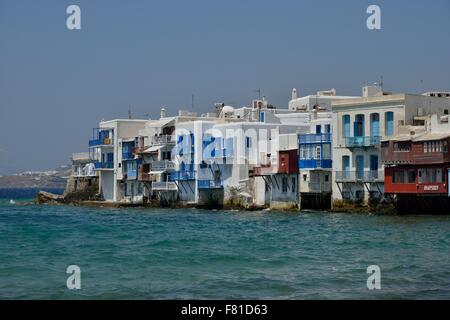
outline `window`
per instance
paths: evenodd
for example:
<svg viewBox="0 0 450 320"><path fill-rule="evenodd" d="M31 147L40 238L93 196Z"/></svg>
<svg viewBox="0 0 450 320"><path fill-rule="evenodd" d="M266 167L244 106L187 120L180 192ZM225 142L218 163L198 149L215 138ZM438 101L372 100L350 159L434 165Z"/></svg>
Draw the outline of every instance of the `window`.
<svg viewBox="0 0 450 320"><path fill-rule="evenodd" d="M325 127L325 132L327 133L331 133L331 125L330 124L326 124Z"/></svg>
<svg viewBox="0 0 450 320"><path fill-rule="evenodd" d="M246 140L246 148L251 148L251 137L248 137L247 135Z"/></svg>
<svg viewBox="0 0 450 320"><path fill-rule="evenodd" d="M321 148L320 146L316 146L315 151L315 159L320 160L321 158Z"/></svg>
<svg viewBox="0 0 450 320"><path fill-rule="evenodd" d="M444 179L443 170L441 168L437 168L439 169L436 169L436 182L439 183L443 183L445 178Z"/></svg>
<svg viewBox="0 0 450 320"><path fill-rule="evenodd" d="M329 182L329 175L328 174L324 176L324 178L325 182Z"/></svg>
<svg viewBox="0 0 450 320"><path fill-rule="evenodd" d="M406 182L409 183L415 183L416 181L416 171L414 170L408 170L407 173L407 177Z"/></svg>
<svg viewBox="0 0 450 320"><path fill-rule="evenodd" d="M292 177L292 187L291 191L294 192L296 191L296 181L295 177Z"/></svg>
<svg viewBox="0 0 450 320"><path fill-rule="evenodd" d="M316 125L316 134L321 134L321 125Z"/></svg>
<svg viewBox="0 0 450 320"><path fill-rule="evenodd" d="M402 141L398 142L395 142L394 145L394 151L399 152L406 152L410 151L411 147L411 142L409 141Z"/></svg>
<svg viewBox="0 0 450 320"><path fill-rule="evenodd" d="M307 180L307 174L303 174L302 178L303 176L303 181L306 182Z"/></svg>
<svg viewBox="0 0 450 320"><path fill-rule="evenodd" d="M394 171L393 178L393 183L404 183L404 171L402 170L396 170L398 171Z"/></svg>
<svg viewBox="0 0 450 320"><path fill-rule="evenodd" d="M358 114L357 116L356 114L354 125L354 136L357 137L361 137L365 135L365 116L362 114Z"/></svg>
<svg viewBox="0 0 450 320"><path fill-rule="evenodd" d="M418 172L418 177L419 175L418 182L420 183L424 183L426 180L426 170L424 169L419 169Z"/></svg>
<svg viewBox="0 0 450 320"><path fill-rule="evenodd" d="M288 189L287 183L288 185L288 181L287 177L282 177L282 192L285 193L287 192L287 187Z"/></svg>
<svg viewBox="0 0 450 320"><path fill-rule="evenodd" d="M263 122L264 124L265 120L265 112L260 112L260 122Z"/></svg>

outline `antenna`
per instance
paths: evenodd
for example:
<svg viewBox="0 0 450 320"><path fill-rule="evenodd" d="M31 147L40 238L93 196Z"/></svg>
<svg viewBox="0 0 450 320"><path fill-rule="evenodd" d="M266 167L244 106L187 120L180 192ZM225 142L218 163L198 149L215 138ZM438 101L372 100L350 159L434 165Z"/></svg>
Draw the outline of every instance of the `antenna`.
<svg viewBox="0 0 450 320"><path fill-rule="evenodd" d="M258 93L258 99L261 100L261 89L259 88L256 90L254 91Z"/></svg>
<svg viewBox="0 0 450 320"><path fill-rule="evenodd" d="M195 95L193 94L192 93L191 100L191 106L193 110L194 108L194 99Z"/></svg>
<svg viewBox="0 0 450 320"><path fill-rule="evenodd" d="M383 75L381 75L380 79L380 83L379 84L382 89L383 87Z"/></svg>
<svg viewBox="0 0 450 320"><path fill-rule="evenodd" d="M132 119L131 106L129 106L128 113L128 119Z"/></svg>

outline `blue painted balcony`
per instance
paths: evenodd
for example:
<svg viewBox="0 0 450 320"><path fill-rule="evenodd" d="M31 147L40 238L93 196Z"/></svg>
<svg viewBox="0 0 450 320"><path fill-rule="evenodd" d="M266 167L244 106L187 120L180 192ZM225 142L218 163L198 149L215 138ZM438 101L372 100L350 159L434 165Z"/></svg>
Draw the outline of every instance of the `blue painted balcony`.
<svg viewBox="0 0 450 320"><path fill-rule="evenodd" d="M94 162L95 168L98 169L110 169L114 168L114 163L112 162L100 162L96 161L98 162Z"/></svg>
<svg viewBox="0 0 450 320"><path fill-rule="evenodd" d="M330 159L323 159L319 160L313 159L302 159L300 160L299 161L299 168L302 169L331 169L332 167L332 160Z"/></svg>
<svg viewBox="0 0 450 320"><path fill-rule="evenodd" d="M223 181L221 180L198 180L198 188L201 189L218 189L223 188Z"/></svg>
<svg viewBox="0 0 450 320"><path fill-rule="evenodd" d="M327 143L331 143L331 133L322 133L320 134L299 134L298 137L298 143L301 144L310 144Z"/></svg>
<svg viewBox="0 0 450 320"><path fill-rule="evenodd" d="M379 136L356 136L354 137L346 137L345 140L345 146L348 148L373 147L377 147L380 146L381 142L381 137Z"/></svg>
<svg viewBox="0 0 450 320"><path fill-rule="evenodd" d="M179 171L175 171L170 174L170 181L180 181L195 180L195 171L183 171L185 172Z"/></svg>
<svg viewBox="0 0 450 320"><path fill-rule="evenodd" d="M110 138L114 135L110 129L107 129L93 128L93 139L89 140L89 147L94 147L108 145L112 145L112 141L114 141Z"/></svg>
<svg viewBox="0 0 450 320"><path fill-rule="evenodd" d="M133 158L133 153L131 152L122 152L122 160L133 160L134 156Z"/></svg>
<svg viewBox="0 0 450 320"><path fill-rule="evenodd" d="M126 178L129 180L136 180L137 178L137 170L133 169L129 169L128 171L127 169Z"/></svg>

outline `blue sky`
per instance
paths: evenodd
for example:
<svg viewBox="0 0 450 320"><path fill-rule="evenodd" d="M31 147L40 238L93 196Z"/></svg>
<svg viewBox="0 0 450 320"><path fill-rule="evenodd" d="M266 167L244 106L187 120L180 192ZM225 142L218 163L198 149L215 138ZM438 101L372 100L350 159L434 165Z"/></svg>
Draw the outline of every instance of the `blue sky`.
<svg viewBox="0 0 450 320"><path fill-rule="evenodd" d="M42 1L0 0L0 137L0 175L30 169L50 169L69 162L70 153L85 151L92 131L100 119L126 117L130 105L134 117L156 117L163 105L171 116L180 108L191 108L191 94L195 94L195 110L201 112L210 109L214 102L222 101L239 106L246 104L257 95L257 87L275 105L286 108L292 86L296 87L301 95L335 87L340 95L360 95L362 85L375 82L383 74L385 89L389 91L419 93L431 90L450 90L450 0L418 1L313 0L303 1L241 1L230 0L224 1L128 1L100 0L80 1L50 0ZM382 12L382 30L373 31L366 29L366 9L371 4L380 5ZM66 7L74 3L81 7L82 30L70 31L66 28Z"/></svg>

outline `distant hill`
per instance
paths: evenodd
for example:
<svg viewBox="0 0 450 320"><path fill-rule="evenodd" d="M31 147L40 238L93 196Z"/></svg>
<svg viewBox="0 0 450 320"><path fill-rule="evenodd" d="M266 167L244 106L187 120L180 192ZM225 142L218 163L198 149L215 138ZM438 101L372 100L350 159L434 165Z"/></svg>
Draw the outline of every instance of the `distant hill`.
<svg viewBox="0 0 450 320"><path fill-rule="evenodd" d="M62 166L50 171L29 171L7 176L0 176L0 188L65 188L67 178L71 173L71 168L68 166Z"/></svg>

